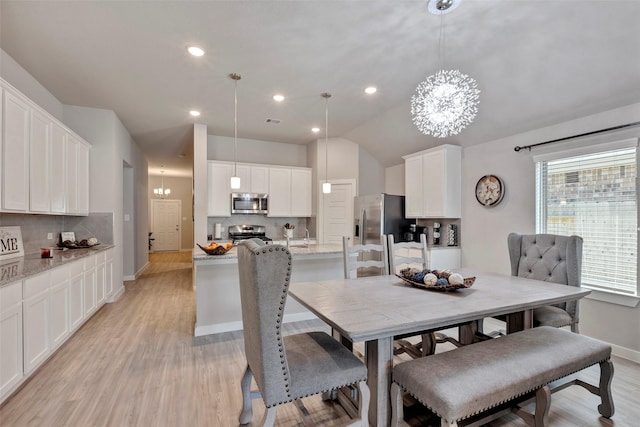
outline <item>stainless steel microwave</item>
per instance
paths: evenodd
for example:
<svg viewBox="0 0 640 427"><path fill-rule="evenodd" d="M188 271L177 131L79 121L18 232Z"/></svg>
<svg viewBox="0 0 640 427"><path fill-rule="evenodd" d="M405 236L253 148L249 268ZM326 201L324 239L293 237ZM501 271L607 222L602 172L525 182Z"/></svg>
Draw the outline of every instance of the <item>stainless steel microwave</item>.
<svg viewBox="0 0 640 427"><path fill-rule="evenodd" d="M231 193L231 213L244 214L268 214L268 194L241 193Z"/></svg>

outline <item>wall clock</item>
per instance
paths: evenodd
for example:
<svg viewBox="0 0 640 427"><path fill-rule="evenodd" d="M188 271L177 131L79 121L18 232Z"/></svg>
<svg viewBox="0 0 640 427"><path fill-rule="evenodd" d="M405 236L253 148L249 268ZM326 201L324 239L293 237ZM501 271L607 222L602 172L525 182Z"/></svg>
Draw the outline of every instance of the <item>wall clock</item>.
<svg viewBox="0 0 640 427"><path fill-rule="evenodd" d="M503 181L495 175L487 175L480 178L477 183L475 192L477 201L485 207L489 207L497 205L503 199L505 188Z"/></svg>

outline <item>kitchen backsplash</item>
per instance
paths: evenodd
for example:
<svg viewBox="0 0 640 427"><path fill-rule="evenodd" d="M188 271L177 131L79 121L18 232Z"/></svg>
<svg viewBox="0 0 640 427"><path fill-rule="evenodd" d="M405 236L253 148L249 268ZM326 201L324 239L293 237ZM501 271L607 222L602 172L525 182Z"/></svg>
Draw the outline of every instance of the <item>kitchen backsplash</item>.
<svg viewBox="0 0 640 427"><path fill-rule="evenodd" d="M235 225L258 225L266 227L266 236L274 240L280 240L284 239L283 234L284 225L287 223L294 226L294 238L301 239L305 237L305 230L309 228L309 232L313 233L309 224L310 218L270 217L262 215L233 215L230 217L208 217L207 234L213 236L216 222L221 224L221 237L219 240L223 241L228 240L228 227ZM316 237L311 233L310 237Z"/></svg>
<svg viewBox="0 0 640 427"><path fill-rule="evenodd" d="M95 236L100 244L113 244L113 213L91 213L87 216L38 215L30 214L20 214L0 213L0 226L20 226L25 253L38 253L41 247L55 247L59 240L60 233L64 231L74 231L77 241ZM52 233L54 239L47 239L48 233Z"/></svg>

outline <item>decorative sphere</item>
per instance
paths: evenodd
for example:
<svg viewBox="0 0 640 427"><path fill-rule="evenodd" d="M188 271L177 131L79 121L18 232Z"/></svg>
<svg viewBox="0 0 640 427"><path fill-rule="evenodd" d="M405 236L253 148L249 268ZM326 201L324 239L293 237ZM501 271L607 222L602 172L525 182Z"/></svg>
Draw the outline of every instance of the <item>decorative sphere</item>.
<svg viewBox="0 0 640 427"><path fill-rule="evenodd" d="M439 278L438 280L437 278L436 285L439 286L445 286L449 285L449 281L447 279L443 278Z"/></svg>
<svg viewBox="0 0 640 427"><path fill-rule="evenodd" d="M412 276L412 280L415 282L423 282L423 281L425 274L425 273L421 271L417 273L416 273Z"/></svg>
<svg viewBox="0 0 640 427"><path fill-rule="evenodd" d="M450 270L443 270L439 272L438 276L439 278L443 278L448 279L449 277L452 273Z"/></svg>
<svg viewBox="0 0 640 427"><path fill-rule="evenodd" d="M457 273L452 273L448 278L449 283L452 285L460 285L464 283L464 279L461 275Z"/></svg>
<svg viewBox="0 0 640 427"><path fill-rule="evenodd" d="M438 279L436 275L432 273L428 273L424 275L423 282L426 285L435 285Z"/></svg>

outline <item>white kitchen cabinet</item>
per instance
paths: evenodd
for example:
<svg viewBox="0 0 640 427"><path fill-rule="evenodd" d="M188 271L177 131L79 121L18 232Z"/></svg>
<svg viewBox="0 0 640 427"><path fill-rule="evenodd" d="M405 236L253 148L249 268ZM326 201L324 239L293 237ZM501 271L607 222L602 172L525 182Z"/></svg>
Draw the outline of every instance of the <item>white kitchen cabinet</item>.
<svg viewBox="0 0 640 427"><path fill-rule="evenodd" d="M291 211L290 215L293 217L310 217L312 213L312 174L310 169L291 169Z"/></svg>
<svg viewBox="0 0 640 427"><path fill-rule="evenodd" d="M268 217L286 217L290 216L291 210L291 168L273 167L269 167Z"/></svg>
<svg viewBox="0 0 640 427"><path fill-rule="evenodd" d="M97 310L96 275L96 271L95 256L93 255L85 258L84 282L83 285L84 319L88 318Z"/></svg>
<svg viewBox="0 0 640 427"><path fill-rule="evenodd" d="M0 290L0 403L19 385L23 378L23 324L22 301L22 280L3 286Z"/></svg>
<svg viewBox="0 0 640 427"><path fill-rule="evenodd" d="M82 215L88 215L89 209L89 199L90 177L89 173L90 169L89 160L89 146L80 140L78 144L77 169L77 214Z"/></svg>
<svg viewBox="0 0 640 427"><path fill-rule="evenodd" d="M50 156L52 124L51 120L45 115L35 109L30 109L30 143L29 148L30 152L29 157L30 162L29 167L29 210L32 212L47 213L51 210L50 195Z"/></svg>
<svg viewBox="0 0 640 427"><path fill-rule="evenodd" d="M105 270L105 293L106 297L110 297L113 293L114 288L113 277L113 249L109 249L106 251Z"/></svg>
<svg viewBox="0 0 640 427"><path fill-rule="evenodd" d="M23 353L24 373L28 374L40 365L48 356L51 350L49 332L50 306L50 297L49 293L50 279L50 274L47 272L39 275L28 278L23 281Z"/></svg>
<svg viewBox="0 0 640 427"><path fill-rule="evenodd" d="M439 270L446 269L457 269L461 267L461 252L459 247L429 247L430 268Z"/></svg>
<svg viewBox="0 0 640 427"><path fill-rule="evenodd" d="M225 217L231 216L231 196L230 179L233 173L233 163L223 162L216 162L210 161L208 164L208 216Z"/></svg>
<svg viewBox="0 0 640 427"><path fill-rule="evenodd" d="M459 218L461 214L461 147L447 144L403 157L405 161L405 217L410 218Z"/></svg>
<svg viewBox="0 0 640 427"><path fill-rule="evenodd" d="M84 260L79 260L69 264L69 320L70 328L72 331L78 328L83 323L84 317Z"/></svg>
<svg viewBox="0 0 640 427"><path fill-rule="evenodd" d="M69 270L68 266L63 266L51 270L50 305L50 333L51 349L53 350L60 346L67 338L70 333L69 302Z"/></svg>
<svg viewBox="0 0 640 427"><path fill-rule="evenodd" d="M62 214L66 212L66 174L67 170L66 163L66 157L67 131L58 124L53 122L51 134L51 146L49 166L49 181L50 203L50 212L55 213Z"/></svg>
<svg viewBox="0 0 640 427"><path fill-rule="evenodd" d="M253 164L250 168L250 176L251 182L250 193L265 194L269 192L269 168L264 166L253 166Z"/></svg>
<svg viewBox="0 0 640 427"><path fill-rule="evenodd" d="M24 212L28 210L29 180L29 133L30 111L29 105L23 100L6 89L4 93L3 118L2 177L1 206L4 211L19 211Z"/></svg>
<svg viewBox="0 0 640 427"><path fill-rule="evenodd" d="M104 304L106 295L105 280L106 273L105 268L105 252L100 252L95 255L96 259L96 265L95 269L96 275L96 303L98 309Z"/></svg>
<svg viewBox="0 0 640 427"><path fill-rule="evenodd" d="M66 165L66 213L72 214L76 214L78 210L78 197L77 199L78 191L78 151L79 141L71 135L67 135Z"/></svg>

